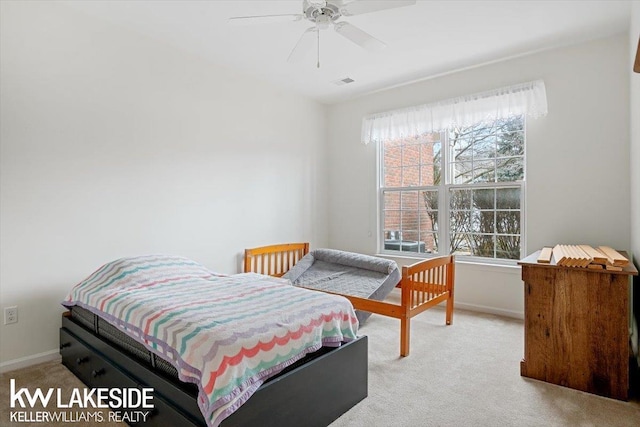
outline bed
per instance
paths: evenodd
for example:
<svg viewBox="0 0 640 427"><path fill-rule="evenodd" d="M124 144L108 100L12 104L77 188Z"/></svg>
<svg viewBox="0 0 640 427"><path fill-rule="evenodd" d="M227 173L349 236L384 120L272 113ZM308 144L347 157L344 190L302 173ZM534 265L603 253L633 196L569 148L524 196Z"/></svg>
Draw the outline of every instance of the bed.
<svg viewBox="0 0 640 427"><path fill-rule="evenodd" d="M453 321L455 269L453 255L427 259L403 267L398 285L401 289L401 304L396 304L383 301L393 287L389 283L398 282L393 272L395 262L365 255L327 249L319 249L308 253L300 258L300 248L309 245L304 243L295 243L266 246L245 250L245 272L250 271L265 274L276 273L278 277L289 278L295 285L320 291L342 295L349 299L358 312L374 313L400 319L400 356L408 356L410 351L410 328L411 318L436 305L446 302L445 322L449 326ZM375 272L380 274L373 279L380 286L374 289L370 287ZM389 279L383 279L385 273Z"/></svg>
<svg viewBox="0 0 640 427"><path fill-rule="evenodd" d="M318 426L327 425L367 395L367 337L357 337L357 321L352 307L347 300L317 300L314 292L292 293L293 287L285 281L252 274L225 276L212 273L193 261L178 257L152 256L121 259L104 266L75 287L62 304L71 310L63 316L60 338L63 363L90 387L153 387L155 408L143 425L207 425L212 426L293 425L308 424L310 414L314 415L311 423Z"/></svg>

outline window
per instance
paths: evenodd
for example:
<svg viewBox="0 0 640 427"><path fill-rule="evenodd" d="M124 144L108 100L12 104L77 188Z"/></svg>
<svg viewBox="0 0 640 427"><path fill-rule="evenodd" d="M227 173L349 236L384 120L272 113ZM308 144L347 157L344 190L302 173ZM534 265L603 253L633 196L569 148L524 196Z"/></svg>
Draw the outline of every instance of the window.
<svg viewBox="0 0 640 427"><path fill-rule="evenodd" d="M388 140L380 144L380 184L382 247L384 251L420 254L449 254L496 259L520 259L523 254L523 210L525 171L525 118L521 115L462 127L454 127L446 130L403 139Z"/></svg>

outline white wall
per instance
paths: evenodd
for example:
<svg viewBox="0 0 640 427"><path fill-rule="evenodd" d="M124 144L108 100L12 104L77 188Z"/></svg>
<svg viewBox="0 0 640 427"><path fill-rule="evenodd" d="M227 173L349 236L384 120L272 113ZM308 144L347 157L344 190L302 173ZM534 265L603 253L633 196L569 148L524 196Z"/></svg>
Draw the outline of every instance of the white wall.
<svg viewBox="0 0 640 427"><path fill-rule="evenodd" d="M546 245L586 243L594 245L605 244L628 251L630 245L629 124L628 35L615 37L547 51L450 74L372 94L328 108L329 178L329 243L331 247L373 254L377 251L376 146L359 144L362 117L367 114L431 102L542 78L546 84L549 113L547 117L527 121L526 253L530 253ZM523 290L519 268L470 265L458 262L456 281L456 301L459 306L521 317L523 312Z"/></svg>
<svg viewBox="0 0 640 427"><path fill-rule="evenodd" d="M19 306L19 323L0 327L0 367L14 366L19 358L57 353L61 302L70 288L105 262L128 254L167 253L190 257L221 273L237 273L242 248L285 241L310 241L314 247L327 245L327 202L325 108L318 103L220 67L150 39L80 14L62 5L45 2L1 2L1 113L0 222L1 243L0 306Z"/></svg>
<svg viewBox="0 0 640 427"><path fill-rule="evenodd" d="M631 248L633 252L636 267L640 267L640 262L638 257L640 253L640 74L632 71L638 47L638 40L640 36L640 1L633 1L630 21L629 44L629 63L631 103L630 101L631 132L630 139L631 143L630 152L631 178ZM632 346L640 365L640 331L637 324L640 319L640 289L637 284L639 279L635 277L636 284L631 294L635 305L635 320L632 324Z"/></svg>
<svg viewBox="0 0 640 427"><path fill-rule="evenodd" d="M631 94L630 112L631 122L631 153L630 157L631 171L631 247L634 253L636 260L636 266L639 266L638 257L640 254L640 73L634 73L632 70L638 47L638 40L640 36L640 1L633 1L632 6L631 23L629 35L629 63L628 68L630 76Z"/></svg>

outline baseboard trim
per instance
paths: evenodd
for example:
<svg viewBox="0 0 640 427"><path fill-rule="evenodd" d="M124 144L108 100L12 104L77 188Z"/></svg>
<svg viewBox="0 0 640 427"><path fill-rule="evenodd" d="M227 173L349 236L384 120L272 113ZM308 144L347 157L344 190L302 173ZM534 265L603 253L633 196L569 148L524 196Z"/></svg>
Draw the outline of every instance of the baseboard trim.
<svg viewBox="0 0 640 427"><path fill-rule="evenodd" d="M503 309L492 307L473 304L463 303L455 301L454 306L461 309L466 310L479 312L498 315L513 318L524 320L524 312Z"/></svg>
<svg viewBox="0 0 640 427"><path fill-rule="evenodd" d="M0 363L0 374L18 369L24 368L38 364L53 361L60 361L61 359L58 349L33 355ZM486 306L457 302L455 302L455 307L460 309L491 314L520 319L524 319L524 313L516 311L502 309Z"/></svg>
<svg viewBox="0 0 640 427"><path fill-rule="evenodd" d="M4 373L15 370L31 366L42 363L54 361L61 361L61 357L58 349L24 357L22 358L11 360L6 362L0 363L0 373Z"/></svg>

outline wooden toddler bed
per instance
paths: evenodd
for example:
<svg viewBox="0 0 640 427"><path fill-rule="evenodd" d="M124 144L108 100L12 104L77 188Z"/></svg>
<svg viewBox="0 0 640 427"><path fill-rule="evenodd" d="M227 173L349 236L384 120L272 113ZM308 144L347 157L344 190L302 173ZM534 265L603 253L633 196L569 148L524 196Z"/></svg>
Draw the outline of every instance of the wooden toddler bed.
<svg viewBox="0 0 640 427"><path fill-rule="evenodd" d="M321 287L305 281L304 273L299 277L297 272L293 281L294 285L342 295L349 299L356 310L379 314L399 319L401 323L400 334L400 356L408 356L410 348L410 322L411 318L436 305L446 301L446 324L450 325L453 319L454 297L454 256L450 255L425 260L403 267L399 285L401 289L401 305L339 292L341 278L339 274L323 282ZM296 263L302 259L301 252L308 252L308 243L297 243L266 246L245 250L245 272L253 272L287 278L287 273ZM333 251L362 258L368 256L339 251ZM303 258L313 257L314 251ZM380 260L374 257L367 257L374 259Z"/></svg>

